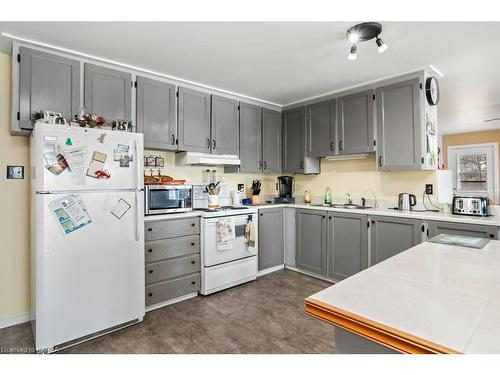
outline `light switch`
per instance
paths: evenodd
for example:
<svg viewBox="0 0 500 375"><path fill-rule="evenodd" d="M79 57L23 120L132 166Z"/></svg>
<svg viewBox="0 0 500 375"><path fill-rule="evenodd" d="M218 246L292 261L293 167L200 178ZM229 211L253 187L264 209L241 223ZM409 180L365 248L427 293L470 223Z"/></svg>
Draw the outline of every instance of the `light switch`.
<svg viewBox="0 0 500 375"><path fill-rule="evenodd" d="M7 166L7 179L24 179L24 166Z"/></svg>

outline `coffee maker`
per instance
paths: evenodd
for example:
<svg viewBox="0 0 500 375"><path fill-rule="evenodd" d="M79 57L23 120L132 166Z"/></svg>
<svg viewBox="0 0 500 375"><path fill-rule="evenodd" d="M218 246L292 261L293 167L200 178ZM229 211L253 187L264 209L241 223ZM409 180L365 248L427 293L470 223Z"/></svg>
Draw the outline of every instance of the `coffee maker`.
<svg viewBox="0 0 500 375"><path fill-rule="evenodd" d="M292 204L296 202L293 196L294 190L294 181L293 177L289 176L279 176L277 179L276 189L278 192L278 196L275 200L275 203L279 203Z"/></svg>

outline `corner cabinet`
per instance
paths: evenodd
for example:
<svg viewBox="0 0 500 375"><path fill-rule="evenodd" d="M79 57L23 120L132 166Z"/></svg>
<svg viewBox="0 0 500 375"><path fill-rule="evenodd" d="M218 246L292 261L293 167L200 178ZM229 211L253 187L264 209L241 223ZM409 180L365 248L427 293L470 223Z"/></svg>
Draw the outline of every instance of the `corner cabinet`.
<svg viewBox="0 0 500 375"><path fill-rule="evenodd" d="M296 267L322 276L327 276L327 238L326 234L327 228L326 211L302 209L298 209L296 217Z"/></svg>
<svg viewBox="0 0 500 375"><path fill-rule="evenodd" d="M422 232L424 229L423 222L416 220L396 217L376 216L372 216L371 221L370 267L408 249L422 242Z"/></svg>
<svg viewBox="0 0 500 375"><path fill-rule="evenodd" d="M131 102L132 76L130 73L93 64L85 63L84 74L84 101L86 109L88 112L103 116L108 123L117 120L131 121Z"/></svg>
<svg viewBox="0 0 500 375"><path fill-rule="evenodd" d="M283 221L283 208L271 208L269 209L263 209L259 210L259 220L258 224L259 230L259 242L258 267L259 271L284 264L284 241L283 236L284 232Z"/></svg>
<svg viewBox="0 0 500 375"><path fill-rule="evenodd" d="M19 68L19 112L13 114L12 132L33 129L32 115L36 112L45 111L54 111L59 113L69 121L74 117L76 109L80 104L80 65L79 61L24 47L20 47L18 58ZM13 125L18 120L18 127ZM130 82L128 87L130 91Z"/></svg>
<svg viewBox="0 0 500 375"><path fill-rule="evenodd" d="M178 132L179 136L178 149L182 151L210 152L211 148L210 119L210 111L211 99L209 94L195 90L180 87L178 91Z"/></svg>
<svg viewBox="0 0 500 375"><path fill-rule="evenodd" d="M355 274L368 267L368 219L366 215L335 212L328 212L327 242L328 277L335 280L342 280Z"/></svg>
<svg viewBox="0 0 500 375"><path fill-rule="evenodd" d="M278 112L263 108L262 113L262 171L265 173L281 173L281 132L282 128L281 123L281 114Z"/></svg>
<svg viewBox="0 0 500 375"><path fill-rule="evenodd" d="M347 155L365 153L370 152L374 150L374 101L375 99L373 90L372 89L337 98L337 129L338 141L337 146L339 155Z"/></svg>
<svg viewBox="0 0 500 375"><path fill-rule="evenodd" d="M305 107L301 107L296 109L290 110L282 114L283 122L282 120L283 158L283 173L297 173L308 174L319 173L320 167L319 158L314 158L306 156L306 140L305 117Z"/></svg>
<svg viewBox="0 0 500 375"><path fill-rule="evenodd" d="M212 95L211 106L211 153L220 154L239 155L239 120L238 101L218 96Z"/></svg>
<svg viewBox="0 0 500 375"><path fill-rule="evenodd" d="M160 81L138 76L137 79L136 110L136 118L137 132L144 133L144 147L163 150L173 150L177 149L178 138L177 137L176 100L176 86Z"/></svg>
<svg viewBox="0 0 500 375"><path fill-rule="evenodd" d="M321 157L334 155L337 149L336 144L336 131L335 126L336 122L335 115L335 101L332 100L322 102L313 104L307 107L306 112L307 110L307 154L312 157Z"/></svg>
<svg viewBox="0 0 500 375"><path fill-rule="evenodd" d="M262 160L261 156L262 142L262 109L261 107L241 102L240 107L239 132L240 140L240 161L241 159L240 171L246 173L261 172L262 168Z"/></svg>

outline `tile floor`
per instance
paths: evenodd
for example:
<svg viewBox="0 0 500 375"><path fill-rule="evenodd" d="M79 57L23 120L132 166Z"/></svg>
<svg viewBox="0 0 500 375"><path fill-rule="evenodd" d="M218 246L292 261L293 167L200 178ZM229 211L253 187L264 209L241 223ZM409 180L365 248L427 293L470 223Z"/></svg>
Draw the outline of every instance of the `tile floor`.
<svg viewBox="0 0 500 375"><path fill-rule="evenodd" d="M281 270L261 277L255 281L205 297L201 296L159 309L147 313L142 323L127 328L66 349L59 353L266 353L334 353L334 327L304 314L304 298L330 285L326 282L289 270ZM7 348L17 348L24 352L34 347L29 322L0 330L0 352L5 353Z"/></svg>

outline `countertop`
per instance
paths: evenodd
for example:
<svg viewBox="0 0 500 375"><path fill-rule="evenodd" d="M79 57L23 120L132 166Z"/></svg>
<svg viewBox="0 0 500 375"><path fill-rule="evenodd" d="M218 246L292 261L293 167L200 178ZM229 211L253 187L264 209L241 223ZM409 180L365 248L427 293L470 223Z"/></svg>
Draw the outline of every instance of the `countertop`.
<svg viewBox="0 0 500 375"><path fill-rule="evenodd" d="M306 299L306 311L315 316L380 343L396 348L401 344L401 352L406 344L409 352L427 349L431 352L500 353L500 241L492 240L481 250L425 242L319 292Z"/></svg>

